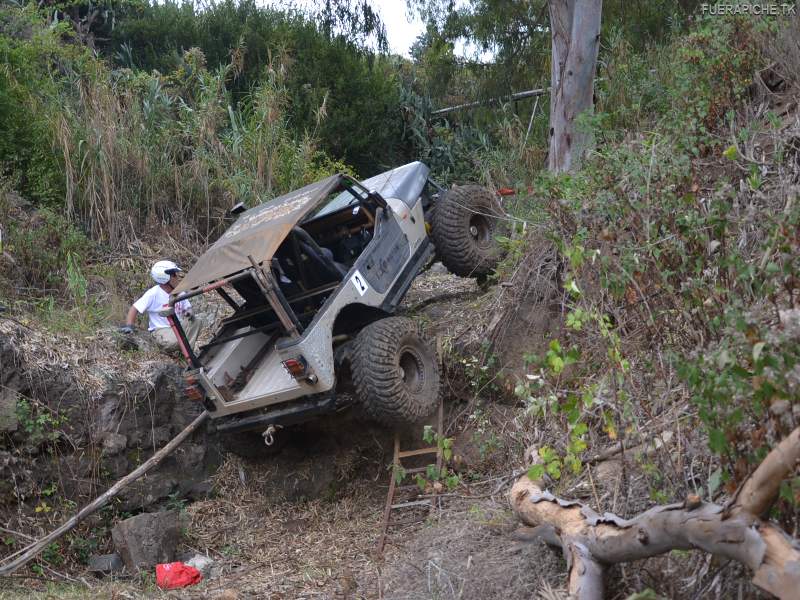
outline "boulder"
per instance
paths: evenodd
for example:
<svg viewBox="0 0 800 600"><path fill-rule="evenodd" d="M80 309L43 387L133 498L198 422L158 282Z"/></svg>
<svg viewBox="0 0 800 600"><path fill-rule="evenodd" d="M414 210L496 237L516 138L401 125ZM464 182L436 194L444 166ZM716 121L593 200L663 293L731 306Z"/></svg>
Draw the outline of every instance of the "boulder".
<svg viewBox="0 0 800 600"><path fill-rule="evenodd" d="M14 504L20 500L24 500L36 497L35 460L24 455L18 456L11 452L0 449L0 507Z"/></svg>
<svg viewBox="0 0 800 600"><path fill-rule="evenodd" d="M171 470L165 470L149 474L129 485L127 489L119 497L119 508L124 511L133 512L166 501L177 493L181 495L178 481Z"/></svg>
<svg viewBox="0 0 800 600"><path fill-rule="evenodd" d="M206 457L206 447L201 444L193 444L188 442L181 445L176 451L174 456L181 473L192 474L202 472L204 460Z"/></svg>
<svg viewBox="0 0 800 600"><path fill-rule="evenodd" d="M446 267L440 262L436 262L429 268L429 272L435 274L447 274L448 272Z"/></svg>
<svg viewBox="0 0 800 600"><path fill-rule="evenodd" d="M124 570L125 566L120 555L116 553L101 555L94 555L90 557L88 565L88 571L100 575L107 575L120 573Z"/></svg>
<svg viewBox="0 0 800 600"><path fill-rule="evenodd" d="M167 444L174 436L172 430L172 424L166 424L159 427L156 427L151 430L145 441L147 445L152 445L153 448L160 448Z"/></svg>
<svg viewBox="0 0 800 600"><path fill-rule="evenodd" d="M125 450L127 443L127 436L117 433L109 432L104 434L102 446L103 455L114 456Z"/></svg>
<svg viewBox="0 0 800 600"><path fill-rule="evenodd" d="M212 568L214 565L214 560L207 556L197 553L183 561L186 565L193 567L200 571L204 578L209 578L212 573Z"/></svg>
<svg viewBox="0 0 800 600"><path fill-rule="evenodd" d="M154 567L156 564L173 562L179 538L179 532L177 514L174 510L155 513L144 513L127 519L115 525L112 531L112 537L116 551L120 554L126 566L133 572Z"/></svg>
<svg viewBox="0 0 800 600"><path fill-rule="evenodd" d="M17 394L14 389L4 387L0 389L0 433L11 433L16 431L19 425L16 410Z"/></svg>
<svg viewBox="0 0 800 600"><path fill-rule="evenodd" d="M132 469L130 466L131 462L125 454L118 454L111 456L102 456L102 466L107 473L115 480L117 480L128 474ZM133 507L136 509L140 509L145 507Z"/></svg>

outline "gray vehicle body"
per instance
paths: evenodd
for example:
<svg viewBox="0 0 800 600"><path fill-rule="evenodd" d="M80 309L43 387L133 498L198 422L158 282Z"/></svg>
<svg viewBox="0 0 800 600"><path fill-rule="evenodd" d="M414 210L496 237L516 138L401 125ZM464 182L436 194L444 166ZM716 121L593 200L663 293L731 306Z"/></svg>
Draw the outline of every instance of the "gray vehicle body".
<svg viewBox="0 0 800 600"><path fill-rule="evenodd" d="M361 326L379 317L393 314L418 273L435 253L426 226L434 197L441 189L429 180L429 168L416 161L359 183L341 175L327 186L338 191L343 185L350 191L300 195L288 195L244 212L229 230L228 245L218 244L209 249L207 260L200 259L171 298L171 306L182 299L210 291L220 291L233 309L233 316L226 320L211 342L196 354L186 347L183 351L191 365L189 375L195 378L213 418L232 430L254 429L268 424L297 421L334 409L337 380L335 347L352 339ZM230 241L254 223L263 228L270 217L263 212L282 206L292 207L302 204L304 209L295 226L292 222L275 225L275 251L266 250L264 256L232 256ZM326 291L309 296L317 306L305 320L289 314L292 327L280 313L301 313L305 296L315 291L313 280L298 288L294 281L310 258L298 249L298 243L315 255L318 263L328 255L349 256L347 261L334 263L342 279L328 283ZM300 356L307 366L306 377L294 377L284 365ZM244 306L223 291L235 287L251 297ZM252 309L252 290L258 288L264 294L264 304ZM325 228L346 232L325 248L322 240L331 239ZM179 336L183 331L173 313L165 311ZM219 276L227 264L247 267ZM366 242L348 253L340 247ZM318 238L306 244L305 231ZM296 269L294 278L284 274L291 267ZM302 406L292 407L301 399L307 400ZM258 314L262 317L245 318L250 313Z"/></svg>

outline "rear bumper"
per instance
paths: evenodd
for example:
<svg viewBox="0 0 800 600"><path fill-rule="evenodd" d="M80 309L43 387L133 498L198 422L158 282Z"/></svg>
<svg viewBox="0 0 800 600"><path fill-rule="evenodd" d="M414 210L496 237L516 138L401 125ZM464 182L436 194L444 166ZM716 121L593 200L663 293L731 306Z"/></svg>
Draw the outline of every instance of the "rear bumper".
<svg viewBox="0 0 800 600"><path fill-rule="evenodd" d="M215 422L216 430L221 433L231 433L255 430L264 430L271 425L286 427L314 419L320 416L334 412L336 403L334 394L330 394L318 397L311 397L273 408L259 414L223 419Z"/></svg>

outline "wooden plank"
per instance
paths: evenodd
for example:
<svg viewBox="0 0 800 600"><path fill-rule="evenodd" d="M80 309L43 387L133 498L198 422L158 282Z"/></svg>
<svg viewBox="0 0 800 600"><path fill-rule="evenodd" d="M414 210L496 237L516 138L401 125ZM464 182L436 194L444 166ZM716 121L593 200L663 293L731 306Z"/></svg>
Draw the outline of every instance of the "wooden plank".
<svg viewBox="0 0 800 600"><path fill-rule="evenodd" d="M385 546L393 500L395 491L396 483L395 470L399 465L399 451L400 446L399 433L395 433L394 441L393 468L390 474L390 480L388 493L382 521L381 534L378 541L377 552L378 556L382 556Z"/></svg>
<svg viewBox="0 0 800 600"><path fill-rule="evenodd" d="M438 453L438 447L426 447L421 449L406 451L399 452L398 458L404 458L421 455L428 454L434 454Z"/></svg>
<svg viewBox="0 0 800 600"><path fill-rule="evenodd" d="M433 501L430 499L423 499L425 500L414 501L410 501L391 505L391 509L396 509L405 508L423 505L430 505Z"/></svg>
<svg viewBox="0 0 800 600"><path fill-rule="evenodd" d="M405 474L411 474L422 473L427 472L428 468L426 465L425 467L421 467L409 468L403 470Z"/></svg>

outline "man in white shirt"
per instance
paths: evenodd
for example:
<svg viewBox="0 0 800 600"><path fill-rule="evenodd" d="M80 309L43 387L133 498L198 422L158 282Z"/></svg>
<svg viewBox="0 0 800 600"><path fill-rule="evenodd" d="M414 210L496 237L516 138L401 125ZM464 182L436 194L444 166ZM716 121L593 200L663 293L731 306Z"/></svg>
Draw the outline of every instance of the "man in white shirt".
<svg viewBox="0 0 800 600"><path fill-rule="evenodd" d="M119 330L125 333L132 333L138 314L147 314L149 320L148 329L154 342L164 351L171 352L179 349L178 340L167 319L158 312L168 305L170 294L179 282L178 274L182 271L173 261L163 260L155 263L151 269L151 275L156 285L149 289L137 300L133 303L128 312L125 325ZM201 323L192 313L189 299L178 302L175 306L175 314L180 319L182 327L191 346L195 343L201 328Z"/></svg>

